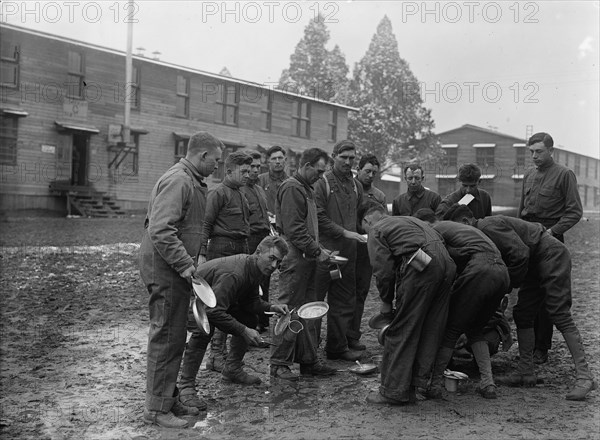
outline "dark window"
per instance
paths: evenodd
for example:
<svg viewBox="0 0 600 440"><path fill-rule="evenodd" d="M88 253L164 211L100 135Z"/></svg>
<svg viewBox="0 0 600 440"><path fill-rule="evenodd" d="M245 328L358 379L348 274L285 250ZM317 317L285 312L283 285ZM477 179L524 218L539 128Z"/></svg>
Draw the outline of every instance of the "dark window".
<svg viewBox="0 0 600 440"><path fill-rule="evenodd" d="M521 170L525 167L526 159L526 148L524 147L515 147L515 163L517 170Z"/></svg>
<svg viewBox="0 0 600 440"><path fill-rule="evenodd" d="M587 178L589 175L589 170L588 172L589 166L589 160L587 157L585 160L585 177Z"/></svg>
<svg viewBox="0 0 600 440"><path fill-rule="evenodd" d="M185 77L181 75L177 75L177 87L176 94L177 92L176 112L176 116L189 117L189 90L190 82L189 78Z"/></svg>
<svg viewBox="0 0 600 440"><path fill-rule="evenodd" d="M73 51L68 51L68 69L67 96L74 98L82 99L84 96L84 91L85 69L83 54Z"/></svg>
<svg viewBox="0 0 600 440"><path fill-rule="evenodd" d="M176 164L182 158L186 156L187 150L188 138L176 137L175 145L175 149L174 160Z"/></svg>
<svg viewBox="0 0 600 440"><path fill-rule="evenodd" d="M304 138L310 138L310 104L305 101L294 101L292 105L292 135Z"/></svg>
<svg viewBox="0 0 600 440"><path fill-rule="evenodd" d="M134 64L132 67L131 88L130 95L131 108L140 110L141 96L141 92L140 88L141 84L141 67Z"/></svg>
<svg viewBox="0 0 600 440"><path fill-rule="evenodd" d="M122 173L127 176L138 176L139 166L138 162L139 150L140 134L132 132L131 137L132 142L125 148L129 149L127 154L123 160L119 167Z"/></svg>
<svg viewBox="0 0 600 440"><path fill-rule="evenodd" d="M18 120L18 118L1 115L0 136L0 164L14 165L16 164L17 150Z"/></svg>
<svg viewBox="0 0 600 440"><path fill-rule="evenodd" d="M444 148L446 163L446 167L457 167L457 156L458 148Z"/></svg>
<svg viewBox="0 0 600 440"><path fill-rule="evenodd" d="M335 142L337 141L337 130L338 118L337 109L330 109L329 112L329 120L328 124L329 138L330 141Z"/></svg>
<svg viewBox="0 0 600 440"><path fill-rule="evenodd" d="M579 176L580 174L580 158L579 156L575 156L574 172L576 176Z"/></svg>
<svg viewBox="0 0 600 440"><path fill-rule="evenodd" d="M567 152L565 152L565 166L568 167L569 165L569 153Z"/></svg>
<svg viewBox="0 0 600 440"><path fill-rule="evenodd" d="M488 170L487 169L488 167L492 167L495 165L495 161L494 152L495 148L491 148L487 147L481 148L476 148L476 162L479 167L482 168L482 173L486 174Z"/></svg>
<svg viewBox="0 0 600 440"><path fill-rule="evenodd" d="M217 101L217 108L216 121L228 125L237 125L238 123L239 88L237 84L221 84Z"/></svg>
<svg viewBox="0 0 600 440"><path fill-rule="evenodd" d="M0 50L0 85L7 87L18 87L19 81L19 63L20 49L18 45L15 45L3 38L1 42Z"/></svg>
<svg viewBox="0 0 600 440"><path fill-rule="evenodd" d="M262 93L260 101L261 103L261 130L266 131L271 131L272 114L273 94L268 90L262 90Z"/></svg>

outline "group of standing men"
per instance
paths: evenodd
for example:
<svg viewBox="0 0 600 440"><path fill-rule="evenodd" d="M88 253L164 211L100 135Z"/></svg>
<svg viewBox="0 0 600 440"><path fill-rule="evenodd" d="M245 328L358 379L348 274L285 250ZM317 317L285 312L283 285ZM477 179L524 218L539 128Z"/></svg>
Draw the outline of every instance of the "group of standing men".
<svg viewBox="0 0 600 440"><path fill-rule="evenodd" d="M474 339L473 350L483 356L481 389L484 397L495 398L489 358L482 354L479 332L511 285L516 286L504 255L482 231L456 223L433 227L413 216L443 218L466 193L474 197L468 207L475 220L491 216L491 198L478 187L481 171L471 163L459 169L460 189L444 198L425 188L423 168L412 164L404 169L409 190L392 201L392 216L388 216L385 195L371 184L380 169L377 157L368 154L361 157L355 179L352 174L358 146L345 139L333 147L332 162L328 170L329 154L315 147L303 151L292 177L285 173L286 150L276 145L266 152L269 172L259 175L260 153L236 151L225 158L225 180L209 191L203 180L213 173L222 157L224 144L204 131L190 137L186 157L169 169L156 184L151 195L140 252L141 276L149 292L150 328L149 332L145 421L167 427L187 427L182 415L194 415L207 406L196 394L196 376L210 341L212 345L207 367L220 372L225 380L243 384L260 384L260 379L243 371L243 356L249 346L263 343L260 333L270 325L264 311L290 315L304 325L301 332L286 329L280 334L272 333L270 375L283 380L299 379L290 367L297 362L303 375L328 376L336 372L316 355L321 336L320 320L303 320L296 311L302 304L327 298L329 307L325 348L326 358L355 362L366 347L360 341L360 324L373 273L383 302L380 310L394 317L385 339L381 389L366 398L371 403L400 404L414 401L416 387L424 388L430 397L439 397L439 374L444 369L459 334L466 332ZM525 177L519 217L546 225L548 235L560 236L582 216L573 173L553 163L551 138L544 133L532 136L528 144L538 171ZM547 308L558 327L557 316L570 315L570 284L544 306L548 285L539 281L535 301L525 294L518 296L527 317L517 323L519 342L529 352L520 354L524 364L534 356L529 327L532 313ZM206 309L211 331L207 334L196 326L191 313L191 281L195 275L207 280L217 295L217 307ZM582 398L596 386L583 357L579 362L575 398ZM278 304L268 304L270 276L276 268L280 268ZM520 365L513 383L531 385L530 365ZM338 254L347 259L338 277L332 278L331 257ZM408 259L420 251L431 260L425 268L415 269ZM584 356L578 333L567 342L574 356ZM484 273L494 281L487 290L475 289ZM558 329L576 334L566 317ZM229 353L226 349L227 334L232 334ZM547 187L557 192L548 195ZM192 333L186 345L187 331Z"/></svg>

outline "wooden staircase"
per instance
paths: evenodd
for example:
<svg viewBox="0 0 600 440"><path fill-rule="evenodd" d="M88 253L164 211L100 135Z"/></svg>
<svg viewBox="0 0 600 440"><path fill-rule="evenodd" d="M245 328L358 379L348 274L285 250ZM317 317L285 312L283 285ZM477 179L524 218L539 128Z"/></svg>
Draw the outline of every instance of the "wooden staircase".
<svg viewBox="0 0 600 440"><path fill-rule="evenodd" d="M119 207L115 201L105 193L97 191L90 187L84 187L71 185L66 182L55 181L50 183L50 192L55 195L60 196L66 196L68 215L78 215L97 218L122 217L128 214Z"/></svg>

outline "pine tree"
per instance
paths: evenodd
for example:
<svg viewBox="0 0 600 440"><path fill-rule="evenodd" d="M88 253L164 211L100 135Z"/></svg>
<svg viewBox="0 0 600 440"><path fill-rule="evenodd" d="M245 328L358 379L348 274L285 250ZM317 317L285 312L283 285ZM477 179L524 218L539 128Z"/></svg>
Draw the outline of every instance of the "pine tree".
<svg viewBox="0 0 600 440"><path fill-rule="evenodd" d="M304 30L304 36L297 45L294 52L290 58L290 67L282 72L279 83L279 89L314 97L325 100L333 100L341 102L338 98L345 99L349 82L347 77L349 72L344 56L337 45L332 51L327 50L326 45L330 38L323 16L319 15L311 20Z"/></svg>
<svg viewBox="0 0 600 440"><path fill-rule="evenodd" d="M407 62L400 57L396 38L392 30L391 21L385 16L378 25L377 30L365 55L355 66L350 87L351 105L359 108L359 112L350 112L349 117L349 138L360 144L362 152L371 152L388 164L398 164L411 161L423 161L438 157L441 153L436 138L432 131L434 125L430 110L424 108L418 81L411 71Z"/></svg>

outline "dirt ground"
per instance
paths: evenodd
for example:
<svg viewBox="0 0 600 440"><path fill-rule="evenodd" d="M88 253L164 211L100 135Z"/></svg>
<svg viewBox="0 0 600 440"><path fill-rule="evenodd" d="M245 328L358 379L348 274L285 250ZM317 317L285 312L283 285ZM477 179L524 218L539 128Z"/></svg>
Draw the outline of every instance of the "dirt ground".
<svg viewBox="0 0 600 440"><path fill-rule="evenodd" d="M454 439L600 439L600 391L592 392L585 402L569 402L563 397L574 381L574 371L567 348L556 330L550 361L537 370L545 382L532 389L499 388L498 400L485 400L475 393L478 374L470 360L457 361L456 368L469 374L470 379L461 383L458 392L441 401L421 401L410 407L383 407L366 404L365 395L379 384L378 374L359 376L347 371L348 363L332 362L340 371L334 377L323 379L303 378L294 386L271 383L268 374L268 350L251 349L245 363L264 380L260 386L246 387L222 383L218 374L202 370L198 379L210 409L193 420L193 427L183 430L169 430L143 424L141 416L144 402L146 349L148 322L147 295L137 273L137 253L143 217L118 219L12 218L0 222L1 300L0 345L1 358L0 437L32 439L303 439L389 439L393 438ZM600 220L579 223L565 238L573 256L573 314L581 332L593 371L600 379L600 337L599 312ZM368 328L367 321L378 309L377 293L372 289L366 305L363 340L367 346L364 361L382 352L374 331ZM518 353L516 343L509 351L492 357L495 375L508 372Z"/></svg>

